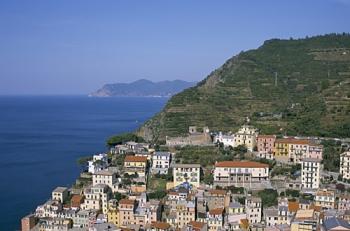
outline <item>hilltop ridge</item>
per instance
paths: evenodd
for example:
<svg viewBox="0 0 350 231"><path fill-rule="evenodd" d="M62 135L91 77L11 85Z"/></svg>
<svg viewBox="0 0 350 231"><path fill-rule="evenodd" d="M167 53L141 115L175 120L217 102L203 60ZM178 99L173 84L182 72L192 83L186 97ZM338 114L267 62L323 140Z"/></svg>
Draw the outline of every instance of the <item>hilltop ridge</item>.
<svg viewBox="0 0 350 231"><path fill-rule="evenodd" d="M263 133L270 134L308 135L350 137L350 34L330 34L299 39L273 39L265 41L259 48L246 51L234 56L200 82L196 86L185 90L170 99L163 110L143 125L137 133L146 139L162 141L167 136L177 136L186 134L189 126L193 125L201 127L206 126L213 130L230 131L237 129L244 121L246 117L250 118L252 124L260 129Z"/></svg>

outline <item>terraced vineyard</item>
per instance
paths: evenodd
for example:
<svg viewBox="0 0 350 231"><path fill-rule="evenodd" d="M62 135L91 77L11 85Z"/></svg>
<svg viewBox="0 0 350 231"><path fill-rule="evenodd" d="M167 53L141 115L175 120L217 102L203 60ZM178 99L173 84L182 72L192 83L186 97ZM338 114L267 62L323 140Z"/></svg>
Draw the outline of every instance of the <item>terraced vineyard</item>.
<svg viewBox="0 0 350 231"><path fill-rule="evenodd" d="M208 126L212 130L233 131L244 122L246 117L251 118L251 123L261 129L263 133L273 133L327 136L350 137L350 34L330 34L327 35L295 40L283 40L275 39L266 41L262 46L257 49L243 52L231 58L222 66L213 72L196 86L188 89L172 97L162 111L139 129L138 133L148 140L164 140L166 136L176 136L186 134L189 125L195 125L199 127Z"/></svg>

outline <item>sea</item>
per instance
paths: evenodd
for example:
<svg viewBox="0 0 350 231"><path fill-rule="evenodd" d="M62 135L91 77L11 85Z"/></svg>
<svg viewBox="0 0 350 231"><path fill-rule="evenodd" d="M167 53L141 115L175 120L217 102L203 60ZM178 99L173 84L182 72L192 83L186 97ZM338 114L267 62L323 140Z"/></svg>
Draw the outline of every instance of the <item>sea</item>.
<svg viewBox="0 0 350 231"><path fill-rule="evenodd" d="M154 97L146 98L113 97L99 98L84 96L0 96L0 230L9 231L20 229L20 219L24 216L35 211L36 206L44 203L51 195L51 191L58 186L71 186L81 171L76 161L79 157L91 155L107 151L106 139L112 135L135 130L145 121L161 110L169 98Z"/></svg>

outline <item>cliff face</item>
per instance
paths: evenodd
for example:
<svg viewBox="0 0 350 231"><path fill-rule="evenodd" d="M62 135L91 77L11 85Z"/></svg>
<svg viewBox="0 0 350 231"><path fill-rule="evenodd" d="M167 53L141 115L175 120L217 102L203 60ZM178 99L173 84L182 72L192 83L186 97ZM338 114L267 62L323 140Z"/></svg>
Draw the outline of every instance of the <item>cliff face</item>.
<svg viewBox="0 0 350 231"><path fill-rule="evenodd" d="M208 126L212 130L220 130L225 131L234 130L243 123L246 117L250 118L252 124L261 129L263 133L278 133L294 135L309 135L350 137L350 34L330 34L327 35L295 40L283 40L275 39L266 41L262 46L257 49L243 52L230 59L194 87L187 89L171 98L163 110L147 122L139 129L138 134L149 140L164 140L166 136L176 136L186 134L188 126L194 125L199 127Z"/></svg>
<svg viewBox="0 0 350 231"><path fill-rule="evenodd" d="M131 83L126 83L106 84L100 89L95 92L91 93L90 96L100 97L115 96L141 97L148 97L157 96L166 97L171 96L187 88L195 85L195 82L189 82L178 80L170 81L154 82L142 79Z"/></svg>

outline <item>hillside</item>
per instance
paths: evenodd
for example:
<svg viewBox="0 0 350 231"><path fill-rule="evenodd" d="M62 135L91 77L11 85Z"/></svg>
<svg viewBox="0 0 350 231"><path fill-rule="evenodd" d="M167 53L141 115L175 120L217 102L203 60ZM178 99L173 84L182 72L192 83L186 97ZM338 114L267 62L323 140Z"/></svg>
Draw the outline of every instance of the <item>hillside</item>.
<svg viewBox="0 0 350 231"><path fill-rule="evenodd" d="M242 52L228 60L223 65L194 87L187 89L171 98L163 110L141 127L138 134L149 140L164 140L166 136L174 136L186 134L189 125L206 126L213 130L233 131L242 124L247 116L251 118L251 123L260 129L264 133L279 133L291 135L308 135L327 136L350 137L350 34L330 34L326 35L294 40L286 40L274 39L265 41L263 45L257 49Z"/></svg>
<svg viewBox="0 0 350 231"><path fill-rule="evenodd" d="M90 94L90 96L103 97L112 96L143 97L160 96L164 97L165 96L171 96L187 88L195 85L195 82L188 82L180 80L169 81L153 82L145 79L141 79L131 83L124 83L106 84L100 89Z"/></svg>

